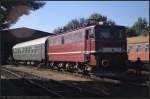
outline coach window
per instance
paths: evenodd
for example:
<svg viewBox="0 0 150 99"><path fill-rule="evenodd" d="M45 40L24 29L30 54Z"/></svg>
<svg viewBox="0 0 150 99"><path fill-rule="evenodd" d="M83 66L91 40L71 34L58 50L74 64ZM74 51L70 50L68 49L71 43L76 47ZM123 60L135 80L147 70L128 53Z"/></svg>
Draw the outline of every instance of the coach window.
<svg viewBox="0 0 150 99"><path fill-rule="evenodd" d="M27 48L27 52L29 55L29 48Z"/></svg>
<svg viewBox="0 0 150 99"><path fill-rule="evenodd" d="M31 52L31 50L29 46L28 51L30 54Z"/></svg>
<svg viewBox="0 0 150 99"><path fill-rule="evenodd" d="M143 49L142 48L141 45L137 45L136 47L136 51L139 52Z"/></svg>
<svg viewBox="0 0 150 99"><path fill-rule="evenodd" d="M34 49L34 53L37 54L37 49Z"/></svg>
<svg viewBox="0 0 150 99"><path fill-rule="evenodd" d="M133 49L132 45L129 45L128 48L128 52L129 52Z"/></svg>
<svg viewBox="0 0 150 99"><path fill-rule="evenodd" d="M26 48L26 54L28 54L28 48Z"/></svg>
<svg viewBox="0 0 150 99"><path fill-rule="evenodd" d="M23 48L21 48L21 54L23 54Z"/></svg>
<svg viewBox="0 0 150 99"><path fill-rule="evenodd" d="M31 55L32 51L32 50L30 46L29 48L29 52Z"/></svg>
<svg viewBox="0 0 150 99"><path fill-rule="evenodd" d="M145 51L148 52L149 50L149 44L146 44Z"/></svg>
<svg viewBox="0 0 150 99"><path fill-rule="evenodd" d="M22 55L22 48L20 48L20 52Z"/></svg>
<svg viewBox="0 0 150 99"><path fill-rule="evenodd" d="M24 54L24 48L22 48L22 54Z"/></svg>
<svg viewBox="0 0 150 99"><path fill-rule="evenodd" d="M20 49L18 49L18 53L20 54Z"/></svg>
<svg viewBox="0 0 150 99"><path fill-rule="evenodd" d="M13 48L13 53L16 54L15 48L14 50Z"/></svg>

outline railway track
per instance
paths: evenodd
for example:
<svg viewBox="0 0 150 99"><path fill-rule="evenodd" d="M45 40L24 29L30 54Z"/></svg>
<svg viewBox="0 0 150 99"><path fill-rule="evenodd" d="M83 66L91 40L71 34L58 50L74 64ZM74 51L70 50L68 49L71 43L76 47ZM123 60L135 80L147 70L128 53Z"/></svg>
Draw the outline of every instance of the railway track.
<svg viewBox="0 0 150 99"><path fill-rule="evenodd" d="M21 80L18 82L22 82L22 84L19 84L19 87L21 85L22 88L23 86L23 91L27 90L26 89L25 87L30 87L31 90L32 89L33 92L33 95L37 95L38 97L38 95L47 96L47 95L51 97L58 97L56 98L61 97L63 97L58 94L53 92L45 87L42 86L34 81L33 81L29 79L27 79L21 75L20 75L17 73L11 71L7 69L2 68L4 69L0 70L2 71L2 74L5 78L10 79ZM34 94L34 90L36 90L35 92ZM33 89L31 88L35 88L36 89ZM31 96L32 94L32 93L30 94ZM18 89L19 91L19 88Z"/></svg>
<svg viewBox="0 0 150 99"><path fill-rule="evenodd" d="M83 78L86 78L93 79L93 81L88 83L87 82L83 82L83 83L79 81L80 82L68 82L68 81L64 83L53 80L49 80L50 84L46 84L49 82L42 82L47 78L40 76L43 78L41 78L37 75L32 74L30 73L28 74L27 72L19 71L15 69L5 67L8 69L12 69L14 73L15 72L18 73L20 72L22 76L26 77L29 79L41 79L38 81L48 88L55 85L56 86L49 89L54 90L54 92L56 92L64 96L65 97L114 97L118 96L120 97L124 96L133 97L138 95L140 97L144 97L148 95L148 93L149 85L143 85L140 83L129 82L125 81L117 80L112 78L102 77L93 77L85 75L79 74L74 74L67 72L59 72L56 70L52 70L52 71L57 73L64 74L64 73L70 75L79 76ZM68 88L68 86L70 91L70 87L73 91L67 92L67 90L61 90L63 89ZM40 71L43 71L47 68L39 68ZM74 91L77 90L78 92L76 95ZM60 86L57 86L57 82L58 84ZM71 93L73 92L74 94ZM57 89L59 90L56 90ZM119 90L121 91L118 91ZM66 93L68 94L65 94Z"/></svg>
<svg viewBox="0 0 150 99"><path fill-rule="evenodd" d="M31 86L35 86L43 90L44 90L50 94L50 97L52 94L52 97L59 97L63 98L68 97L102 97L106 96L106 95L93 92L93 93L88 91L88 90L83 89L83 87L80 87L68 85L64 83L59 82L54 80L46 80L37 76L33 75L23 72L13 70L4 68L2 68L2 74L5 75L9 75L9 78L15 78L13 77L24 80L24 82L27 82Z"/></svg>
<svg viewBox="0 0 150 99"><path fill-rule="evenodd" d="M50 69L52 71L60 73L65 74L71 75L83 78L91 79L95 81L98 81L107 83L122 84L127 84L135 86L148 87L149 87L149 83L150 83L149 81L145 81L145 83L139 83L132 79L132 81L130 78L130 81L127 77L125 78L121 77L123 76L118 77L114 76L110 77L104 75L98 76L97 76L93 73L92 73L88 75L81 74L68 72L67 71L63 71L63 72L58 70L54 70ZM120 75L122 74L117 74Z"/></svg>

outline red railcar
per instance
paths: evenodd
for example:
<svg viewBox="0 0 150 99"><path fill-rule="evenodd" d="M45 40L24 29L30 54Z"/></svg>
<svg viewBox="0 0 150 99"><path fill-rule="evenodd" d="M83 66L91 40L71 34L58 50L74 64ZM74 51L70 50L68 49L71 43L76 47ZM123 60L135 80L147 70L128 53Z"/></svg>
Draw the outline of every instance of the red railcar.
<svg viewBox="0 0 150 99"><path fill-rule="evenodd" d="M145 63L149 62L149 36L140 36L138 37L131 37L127 39L128 43L128 59L132 61L136 61L138 57L144 62L147 62Z"/></svg>
<svg viewBox="0 0 150 99"><path fill-rule="evenodd" d="M123 61L126 59L127 59L126 47L127 43L125 31L125 28L122 26L112 26L98 25L94 25L92 26L86 27L75 30L68 32L59 34L55 36L52 36L48 38L48 60L50 64L50 66L52 66L56 63L58 67L69 68L71 68L75 70L79 69L82 70L90 70L94 68L95 67L99 67L101 66L108 67L112 65L116 65L117 66L125 62Z"/></svg>

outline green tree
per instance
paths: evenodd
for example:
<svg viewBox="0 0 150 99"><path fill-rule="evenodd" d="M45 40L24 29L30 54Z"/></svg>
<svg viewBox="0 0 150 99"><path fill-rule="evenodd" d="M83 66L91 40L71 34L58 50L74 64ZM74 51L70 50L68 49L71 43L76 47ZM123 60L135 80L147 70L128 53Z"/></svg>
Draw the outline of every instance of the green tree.
<svg viewBox="0 0 150 99"><path fill-rule="evenodd" d="M36 10L42 7L45 3L43 2L31 0L1 0L0 3L0 29L4 29L8 28L12 25L16 23L19 18L23 15L27 15L31 12L29 11L32 11Z"/></svg>
<svg viewBox="0 0 150 99"><path fill-rule="evenodd" d="M112 26L110 25L115 25L115 22L111 20L108 20L106 23L106 24Z"/></svg>
<svg viewBox="0 0 150 99"><path fill-rule="evenodd" d="M130 37L137 36L136 31L132 29L129 27L128 27L126 31L127 32L127 36Z"/></svg>
<svg viewBox="0 0 150 99"><path fill-rule="evenodd" d="M131 28L132 29L137 32L135 33L138 35L144 34L142 33L148 32L148 23L145 18L139 17L138 19Z"/></svg>
<svg viewBox="0 0 150 99"><path fill-rule="evenodd" d="M63 32L63 28L61 27L58 27L52 31L57 34Z"/></svg>
<svg viewBox="0 0 150 99"><path fill-rule="evenodd" d="M52 31L55 33L59 33L64 32L78 28L83 26L86 21L86 19L82 18L78 18L80 19L73 19L66 24L66 25L62 27L58 27Z"/></svg>
<svg viewBox="0 0 150 99"><path fill-rule="evenodd" d="M72 19L71 22L70 20L66 26L69 30L72 29L77 29L75 28L79 27L80 23L78 19Z"/></svg>
<svg viewBox="0 0 150 99"><path fill-rule="evenodd" d="M90 15L88 19L91 20L95 21L96 22L104 21L105 23L107 21L107 17L106 16L102 16L102 15L98 13L94 13Z"/></svg>
<svg viewBox="0 0 150 99"><path fill-rule="evenodd" d="M74 29L85 26L97 24L102 21L102 23L103 21L105 25L115 25L115 22L111 20L107 20L107 17L106 16L102 16L102 15L98 13L95 13L91 14L88 18L84 19L86 18L73 19L66 24L63 28L63 30L64 32ZM59 31L59 28L57 28L53 31L54 33Z"/></svg>
<svg viewBox="0 0 150 99"><path fill-rule="evenodd" d="M87 20L84 18L80 18L79 21L80 27L84 26L84 25Z"/></svg>

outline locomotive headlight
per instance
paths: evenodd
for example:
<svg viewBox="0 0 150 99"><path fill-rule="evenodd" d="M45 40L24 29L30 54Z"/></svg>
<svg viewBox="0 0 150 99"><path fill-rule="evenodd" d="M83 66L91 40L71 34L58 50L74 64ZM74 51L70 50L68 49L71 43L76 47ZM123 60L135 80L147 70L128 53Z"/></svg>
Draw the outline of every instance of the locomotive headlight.
<svg viewBox="0 0 150 99"><path fill-rule="evenodd" d="M109 60L104 59L101 61L101 65L105 67L108 67L109 65Z"/></svg>

